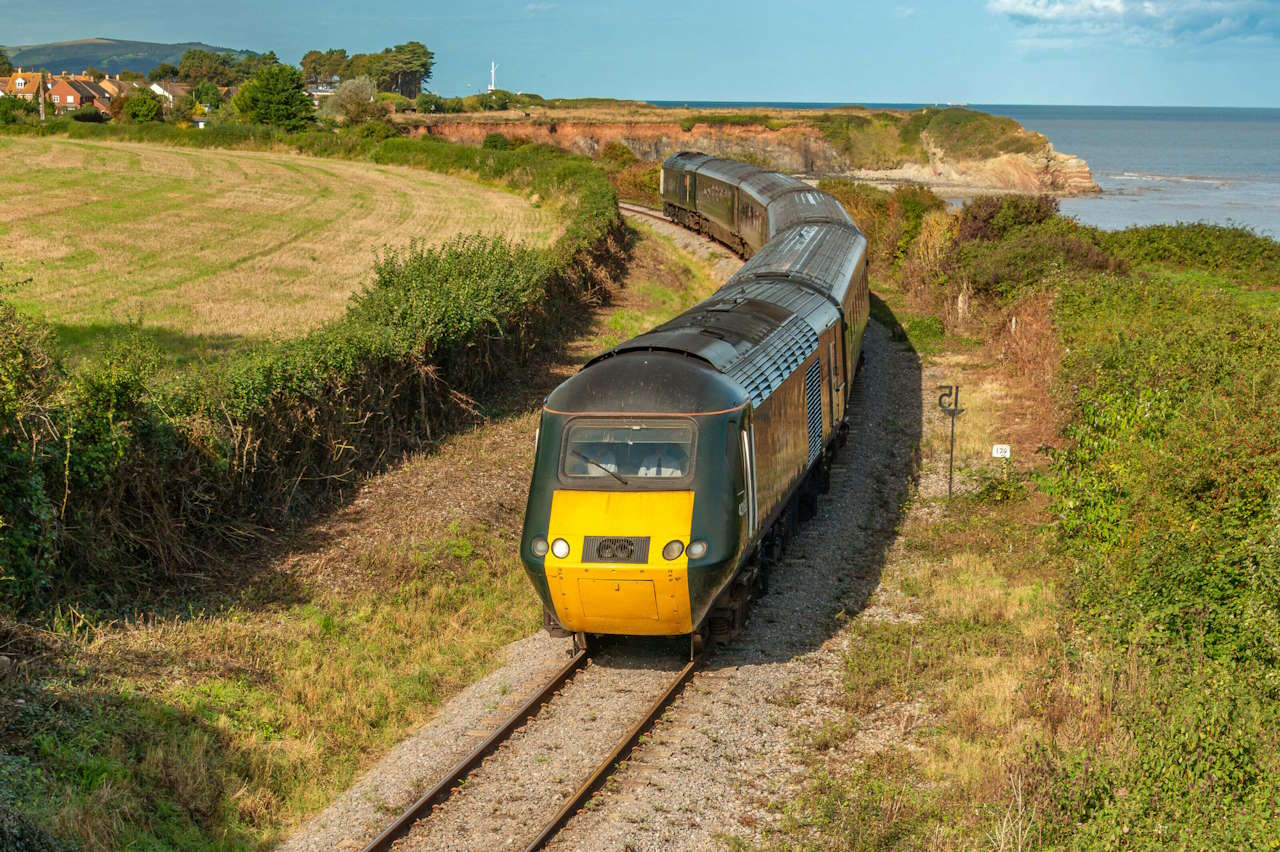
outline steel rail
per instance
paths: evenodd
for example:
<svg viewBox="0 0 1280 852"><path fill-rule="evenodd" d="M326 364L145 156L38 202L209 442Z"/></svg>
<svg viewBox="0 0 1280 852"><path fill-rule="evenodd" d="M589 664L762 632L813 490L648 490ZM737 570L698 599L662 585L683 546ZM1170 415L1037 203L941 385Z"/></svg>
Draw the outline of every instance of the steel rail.
<svg viewBox="0 0 1280 852"><path fill-rule="evenodd" d="M537 837L526 847L525 852L534 852L543 848L583 806L603 783L619 762L624 760L640 739L675 698L707 656L704 650L685 665L664 692L652 703L644 716L633 726L605 760L600 763L589 777L562 807L555 817L547 823Z"/></svg>
<svg viewBox="0 0 1280 852"><path fill-rule="evenodd" d="M675 224L672 220L659 210L654 209L626 202L619 202L618 206L621 211L646 216L665 222Z"/></svg>
<svg viewBox="0 0 1280 852"><path fill-rule="evenodd" d="M382 852L406 834L428 811L433 805L443 802L465 777L517 729L540 709L564 683L568 681L588 660L587 650L583 648L577 651L567 664L539 691L516 710L480 744L451 768L433 788L415 802L392 824L363 848L363 852Z"/></svg>

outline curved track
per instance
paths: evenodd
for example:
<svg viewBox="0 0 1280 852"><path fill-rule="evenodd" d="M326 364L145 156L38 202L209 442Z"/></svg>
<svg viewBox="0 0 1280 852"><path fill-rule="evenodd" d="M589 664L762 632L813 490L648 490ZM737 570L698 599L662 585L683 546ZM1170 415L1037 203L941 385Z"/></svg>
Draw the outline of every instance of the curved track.
<svg viewBox="0 0 1280 852"><path fill-rule="evenodd" d="M830 658L833 616L858 611L876 580L912 471L921 399L919 362L872 323L867 376L856 385L851 446L842 450L835 465L833 494L820 505L818 520L802 529L794 551L776 568L772 591L755 604L743 635L697 669L677 662L689 646L635 641L603 643L557 684L550 674L563 663L547 666L545 679L521 691L522 705L433 786L398 822L404 830L374 849L524 849L550 842L555 848L695 849L714 845L726 832L760 840L769 815L762 807L786 781L789 745L796 725L817 724L840 665ZM628 215L645 216L694 237L655 211L620 204Z"/></svg>

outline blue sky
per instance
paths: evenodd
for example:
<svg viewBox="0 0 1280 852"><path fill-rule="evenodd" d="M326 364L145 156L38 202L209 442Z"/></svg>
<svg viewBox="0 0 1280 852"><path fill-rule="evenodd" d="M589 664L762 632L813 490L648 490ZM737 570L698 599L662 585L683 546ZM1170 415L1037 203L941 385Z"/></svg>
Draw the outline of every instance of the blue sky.
<svg viewBox="0 0 1280 852"><path fill-rule="evenodd" d="M346 47L351 52L374 50L409 38L423 41L436 52L437 68L431 87L445 94L464 94L485 87L490 59L499 63L499 86L557 96L601 95L655 99L1280 106L1280 0L980 0L869 2L746 0L730 3L658 0L613 3L576 0L502 0L495 2L376 0L282 0L221 0L215 3L43 0L39 14L6 17L0 43L21 44L95 36L161 41L198 40L229 47L274 51L293 62L308 48Z"/></svg>

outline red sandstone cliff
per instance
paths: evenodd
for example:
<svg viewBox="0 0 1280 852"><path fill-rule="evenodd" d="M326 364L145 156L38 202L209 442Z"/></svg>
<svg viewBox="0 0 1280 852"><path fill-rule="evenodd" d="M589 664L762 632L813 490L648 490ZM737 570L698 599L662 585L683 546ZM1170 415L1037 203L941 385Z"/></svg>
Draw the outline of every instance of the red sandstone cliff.
<svg viewBox="0 0 1280 852"><path fill-rule="evenodd" d="M452 141L478 145L490 132L556 146L593 157L609 142L622 143L642 159L659 160L678 150L690 150L757 163L786 172L814 177L847 176L880 183L917 182L960 194L994 191L1075 195L1099 192L1085 160L1056 151L1051 144L1035 153L1002 154L993 158L972 160L951 158L925 138L928 162L910 162L892 169L853 169L846 157L813 126L793 125L774 130L756 125L695 125L686 132L677 121L635 121L564 118L529 118L511 113L433 117L411 131L416 135L430 134Z"/></svg>

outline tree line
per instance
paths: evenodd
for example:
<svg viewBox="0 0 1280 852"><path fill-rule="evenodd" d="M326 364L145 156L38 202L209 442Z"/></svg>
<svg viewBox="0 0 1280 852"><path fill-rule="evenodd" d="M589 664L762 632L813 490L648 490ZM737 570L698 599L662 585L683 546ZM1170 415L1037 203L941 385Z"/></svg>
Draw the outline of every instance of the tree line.
<svg viewBox="0 0 1280 852"><path fill-rule="evenodd" d="M301 62L302 73L309 84L334 83L368 76L380 92L396 92L404 97L412 99L422 92L424 84L429 81L434 64L434 54L421 42L409 41L378 53L348 55L345 49L312 50L303 55Z"/></svg>
<svg viewBox="0 0 1280 852"><path fill-rule="evenodd" d="M387 118L388 110L418 109L425 112L464 111L463 99L443 99L424 90L434 67L434 54L423 42L411 40L379 52L350 54L344 49L313 50L306 53L297 67L282 63L273 51L240 55L197 48L187 50L176 63L158 63L146 75L122 70L120 78L157 83L184 83L189 89L170 100L142 85L126 97L114 99L108 107L110 117L136 123L166 120L187 121L206 115L217 121L247 121L296 131L314 123L317 116L308 86L331 85L337 90L326 98L320 117L349 125ZM0 104L0 124L23 120L29 104ZM72 117L82 121L107 119L95 109L82 109ZM505 93L488 93L487 98L505 96L500 107L485 103L483 109L506 107ZM7 55L0 49L0 72L10 65ZM99 80L106 75L94 68L86 71Z"/></svg>

